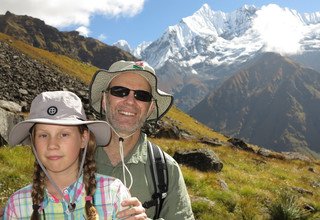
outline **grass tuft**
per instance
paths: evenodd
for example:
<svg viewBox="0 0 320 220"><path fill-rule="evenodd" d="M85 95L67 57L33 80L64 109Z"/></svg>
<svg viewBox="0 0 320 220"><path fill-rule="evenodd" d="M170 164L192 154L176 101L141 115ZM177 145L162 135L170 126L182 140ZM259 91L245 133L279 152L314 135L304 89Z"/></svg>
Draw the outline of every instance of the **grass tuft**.
<svg viewBox="0 0 320 220"><path fill-rule="evenodd" d="M270 215L270 219L273 220L280 220L278 219L285 220L300 220L309 219L309 217L311 213L310 212L303 209L301 204L300 204L297 196L287 192L281 192L277 200L269 206L268 207L268 211Z"/></svg>

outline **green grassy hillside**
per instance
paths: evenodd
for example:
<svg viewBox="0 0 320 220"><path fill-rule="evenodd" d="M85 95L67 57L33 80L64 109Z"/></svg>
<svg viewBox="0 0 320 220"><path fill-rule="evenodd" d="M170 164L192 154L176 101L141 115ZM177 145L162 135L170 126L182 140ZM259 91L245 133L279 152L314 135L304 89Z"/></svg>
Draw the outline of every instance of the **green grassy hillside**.
<svg viewBox="0 0 320 220"><path fill-rule="evenodd" d="M222 171L218 173L212 172L201 172L183 165L181 165L182 169L188 189L193 201L193 210L198 219L312 219L320 219L320 165L319 161L312 162L308 162L297 160L289 161L280 159L263 157L254 153L241 150L227 145L218 147L213 147L200 143L187 141L162 139L154 139L153 141L163 147L169 154L173 155L176 150L187 149L208 148L213 150L219 157L224 165ZM178 121L179 125L193 134L212 138L217 138L222 141L228 140L228 138L211 130L177 109L172 109L168 115ZM314 208L313 212L305 211L308 204ZM276 215L278 212L285 213L283 218ZM223 188L224 182L229 187Z"/></svg>
<svg viewBox="0 0 320 220"><path fill-rule="evenodd" d="M152 139L155 143L159 144L165 151L172 155L178 150L208 148L212 150L218 155L224 166L221 172L201 172L192 168L182 165L181 166L192 201L192 207L197 219L320 219L320 161L309 162L294 160L289 161L280 159L263 157L254 153L243 151L226 144L218 147L214 147L195 141L164 139ZM31 181L33 169L33 156L29 147L1 147L0 152L0 206L4 206L9 195L19 188L25 185ZM10 39L12 45L38 60L59 67L65 72L76 76L87 83L97 68L74 60L69 58L31 47L21 42ZM173 119L179 128L186 130L191 134L199 138L203 137L216 138L224 144L228 138L204 126L176 108L172 108L166 116ZM8 36L0 34L0 41L9 40Z"/></svg>

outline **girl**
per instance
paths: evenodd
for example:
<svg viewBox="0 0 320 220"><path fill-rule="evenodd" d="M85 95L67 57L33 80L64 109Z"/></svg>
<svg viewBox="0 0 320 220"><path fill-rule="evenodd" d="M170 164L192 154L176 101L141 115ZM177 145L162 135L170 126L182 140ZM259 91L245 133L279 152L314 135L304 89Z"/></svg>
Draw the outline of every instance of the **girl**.
<svg viewBox="0 0 320 220"><path fill-rule="evenodd" d="M9 145L26 144L31 144L35 159L33 183L17 191L9 199L2 219L99 219L115 219L117 212L121 210L121 201L131 196L120 180L107 176L100 175L95 173L96 169L94 158L95 145L106 145L110 138L110 127L105 121L87 121L80 97L71 92L63 91L43 92L35 98L31 105L30 114L28 119L17 124L9 134Z"/></svg>

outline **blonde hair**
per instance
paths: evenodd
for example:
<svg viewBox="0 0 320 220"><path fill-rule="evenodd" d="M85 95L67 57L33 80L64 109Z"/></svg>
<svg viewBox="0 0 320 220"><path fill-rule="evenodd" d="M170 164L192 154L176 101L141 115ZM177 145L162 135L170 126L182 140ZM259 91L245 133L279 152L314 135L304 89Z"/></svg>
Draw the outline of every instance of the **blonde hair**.
<svg viewBox="0 0 320 220"><path fill-rule="evenodd" d="M92 198L96 190L96 178L95 180L96 166L94 156L96 145L95 137L91 131L90 133L90 138L88 143L87 148L83 170L83 181L85 186L86 194L88 198ZM39 211L40 205L43 201L44 197L46 176L37 161L35 161L34 166L33 180L32 187L32 193L31 193L33 205L33 210L30 220L40 220L40 215ZM85 206L86 215L88 220L98 219L98 215L97 211L92 202L92 199L86 199ZM82 136L85 130L90 130L84 125L79 125L79 131ZM83 148L80 153L79 158L83 157ZM34 128L32 128L32 138L34 138Z"/></svg>

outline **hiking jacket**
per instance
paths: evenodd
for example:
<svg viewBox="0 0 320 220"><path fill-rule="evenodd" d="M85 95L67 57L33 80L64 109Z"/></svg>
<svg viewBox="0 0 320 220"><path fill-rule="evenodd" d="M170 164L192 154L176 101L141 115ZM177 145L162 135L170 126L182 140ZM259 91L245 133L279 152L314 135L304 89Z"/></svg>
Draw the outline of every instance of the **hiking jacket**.
<svg viewBox="0 0 320 220"><path fill-rule="evenodd" d="M164 201L160 214L160 219L173 220L185 220L194 219L192 211L190 199L187 190L182 173L178 164L171 156L165 153L168 169L168 181L169 183L167 196ZM138 142L134 148L125 158L125 163L132 175L133 179L133 184L130 190L131 195L138 198L142 204L146 201L151 200L151 197L154 192L154 188L147 149L147 136L142 133ZM115 166L111 164L110 160L103 147L97 147L95 156L97 167L97 172L102 174L116 177L123 181L122 162ZM155 214L155 208L154 206L146 210L146 213L149 218L153 218ZM126 173L126 183L129 187L130 179L128 173Z"/></svg>

